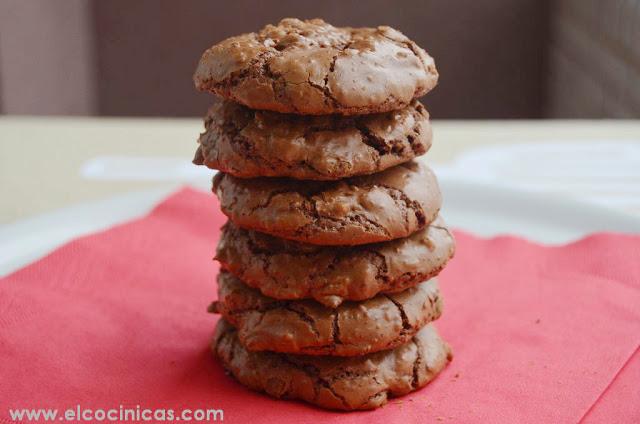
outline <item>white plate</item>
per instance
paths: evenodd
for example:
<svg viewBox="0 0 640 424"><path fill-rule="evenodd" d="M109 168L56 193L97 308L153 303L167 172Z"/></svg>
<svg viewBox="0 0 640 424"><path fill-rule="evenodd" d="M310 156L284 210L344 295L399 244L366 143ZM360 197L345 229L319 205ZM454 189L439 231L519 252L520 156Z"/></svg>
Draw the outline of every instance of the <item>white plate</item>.
<svg viewBox="0 0 640 424"><path fill-rule="evenodd" d="M439 179L445 200L442 216L451 226L483 236L506 234L518 235L544 244L555 244L568 242L598 231L608 231L640 234L640 218L587 203L546 194L499 187L443 177ZM5 275L43 256L55 248L76 237L107 228L116 224L145 214L156 204L178 187L174 184L161 189L126 194L99 201L77 205L0 227L0 275Z"/></svg>

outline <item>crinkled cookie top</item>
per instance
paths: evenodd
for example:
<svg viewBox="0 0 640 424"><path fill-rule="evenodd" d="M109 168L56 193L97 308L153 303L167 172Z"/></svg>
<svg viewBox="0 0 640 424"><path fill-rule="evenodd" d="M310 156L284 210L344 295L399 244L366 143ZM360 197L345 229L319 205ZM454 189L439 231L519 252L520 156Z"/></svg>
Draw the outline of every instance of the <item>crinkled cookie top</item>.
<svg viewBox="0 0 640 424"><path fill-rule="evenodd" d="M289 177L306 180L335 180L354 176L379 172L424 154L431 146L432 132L427 111L418 101L414 101L406 108L386 113L350 116L330 115L317 116L286 114L267 111L256 111L230 101L221 101L211 107L205 121L206 131L200 135L199 144L194 160L195 164L203 165L243 178L267 176Z"/></svg>
<svg viewBox="0 0 640 424"><path fill-rule="evenodd" d="M198 90L209 91L252 108L288 113L319 115L337 113L346 115L384 112L405 107L415 98L425 94L437 84L438 76L433 59L422 49L397 30L386 26L374 28L337 28L319 19L304 21L287 17L275 25L268 25L258 32L231 37L213 46L204 53L195 72L194 81Z"/></svg>

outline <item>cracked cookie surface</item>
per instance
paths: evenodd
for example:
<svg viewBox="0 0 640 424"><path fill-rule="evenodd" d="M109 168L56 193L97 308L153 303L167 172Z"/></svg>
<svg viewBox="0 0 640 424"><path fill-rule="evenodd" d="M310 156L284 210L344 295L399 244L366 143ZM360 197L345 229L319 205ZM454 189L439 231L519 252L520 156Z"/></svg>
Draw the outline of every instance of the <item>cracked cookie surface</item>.
<svg viewBox="0 0 640 424"><path fill-rule="evenodd" d="M328 307L335 308L345 300L354 301L369 299L381 292L389 293L401 291L436 276L444 267L455 251L455 240L440 217L426 228L418 231L408 237L386 242L349 247L325 247L281 239L266 234L239 228L229 221L223 228L215 256L223 269L232 273L248 285L261 291L265 296L285 300L312 298Z"/></svg>
<svg viewBox="0 0 640 424"><path fill-rule="evenodd" d="M270 234L282 238L320 245L356 245L390 240L408 236L432 222L436 217L440 208L442 199L435 175L426 165L414 161L410 161L375 174L328 182L302 181L280 178L263 178L243 179L222 173L217 173L213 180L213 189L220 201L221 209L237 226Z"/></svg>
<svg viewBox="0 0 640 424"><path fill-rule="evenodd" d="M237 328L239 341L250 351L272 351L299 354L316 355L355 356L392 348L407 342L426 324L440 317L442 310L442 301L436 280L424 282L398 293L382 294L362 302L346 302L335 308L328 308L312 300L283 301L264 296L258 291L247 286L231 274L223 271L218 275L218 300L211 305L209 311L221 314L229 323Z"/></svg>
<svg viewBox="0 0 640 424"><path fill-rule="evenodd" d="M250 352L243 347L234 328L221 318L217 325L211 350L226 369L242 384L254 390L264 392L275 398L298 399L324 408L342 410L356 410L373 409L385 405L389 398L405 395L423 387L437 376L452 359L451 349L440 337L433 325L427 325L408 342L394 349L357 357L328 357L282 354L271 352Z"/></svg>
<svg viewBox="0 0 640 424"><path fill-rule="evenodd" d="M427 93L437 84L438 74L433 59L422 49L397 30L386 26L374 28L337 28L319 19L304 21L287 17L275 25L268 25L258 32L228 38L205 51L194 74L194 83L199 90L211 92L245 105L250 108L288 113L320 115L337 113L346 115L384 112L402 108L414 99Z"/></svg>
<svg viewBox="0 0 640 424"><path fill-rule="evenodd" d="M345 117L337 115L315 116L305 116L253 110L229 101L218 101L210 109L205 120L205 132L200 135L194 163L241 177L279 176L307 180L333 180L378 172L424 154L430 148L432 134L428 113L421 103L414 101L404 109L380 114Z"/></svg>

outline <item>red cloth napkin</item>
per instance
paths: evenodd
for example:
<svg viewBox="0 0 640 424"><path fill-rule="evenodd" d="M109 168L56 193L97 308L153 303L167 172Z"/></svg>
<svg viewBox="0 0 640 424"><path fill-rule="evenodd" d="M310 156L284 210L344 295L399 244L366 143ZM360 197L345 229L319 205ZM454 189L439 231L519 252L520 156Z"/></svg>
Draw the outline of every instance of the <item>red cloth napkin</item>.
<svg viewBox="0 0 640 424"><path fill-rule="evenodd" d="M640 312L640 237L601 233L562 247L545 247L514 237L482 239L457 231L458 253L440 279L445 301L445 313L437 325L454 350L454 360L436 381L417 393L390 402L386 407L372 412L342 413L328 412L297 402L279 401L248 391L230 378L210 356L208 345L216 318L204 311L214 297L216 265L211 260L219 229L224 220L212 195L184 189L166 200L148 216L69 243L39 261L0 281L0 418L9 423L8 408L106 408L141 405L146 408L223 408L225 421L242 423L361 422L411 423L438 422L575 422L583 418L591 422L640 422L639 376Z"/></svg>

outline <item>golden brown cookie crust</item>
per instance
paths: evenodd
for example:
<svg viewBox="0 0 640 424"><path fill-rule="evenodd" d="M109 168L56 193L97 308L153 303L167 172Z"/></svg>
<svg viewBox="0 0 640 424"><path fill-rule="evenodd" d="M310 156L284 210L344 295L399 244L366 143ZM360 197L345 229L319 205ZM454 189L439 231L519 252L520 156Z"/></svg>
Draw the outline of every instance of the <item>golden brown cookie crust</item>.
<svg viewBox="0 0 640 424"><path fill-rule="evenodd" d="M212 346L214 354L234 377L244 385L254 390L264 392L276 398L297 399L328 409L345 410L358 410L373 409L385 405L389 398L405 395L423 387L437 376L452 359L451 349L440 337L432 325L427 325L408 342L394 349L357 357L326 357L282 354L271 352L249 352L242 346L233 327L222 319L218 323Z"/></svg>
<svg viewBox="0 0 640 424"><path fill-rule="evenodd" d="M289 113L318 115L338 113L346 115L384 112L406 107L413 99L428 93L437 83L438 75L433 59L422 49L397 30L384 26L373 28L337 28L319 19L304 21L288 17L275 25L268 25L258 32L228 38L207 50L201 58L194 75L194 83L199 90L208 91L245 105L250 108Z"/></svg>
<svg viewBox="0 0 640 424"><path fill-rule="evenodd" d="M247 286L230 273L221 272L218 277L218 300L211 305L210 311L220 313L226 320L237 328L240 341L250 351L272 351L297 354L345 356L355 356L393 348L407 342L426 324L441 317L442 302L436 280L431 280L397 293L380 295L362 302L345 302L335 309L325 307L312 300L282 301L264 296L258 291Z"/></svg>
<svg viewBox="0 0 640 424"><path fill-rule="evenodd" d="M320 245L356 245L390 240L408 236L432 222L436 217L441 206L441 195L435 175L426 165L412 160L379 173L331 182L298 181L289 179L267 178L243 179L219 172L213 179L213 190L219 198L222 211L239 227L256 230L282 238Z"/></svg>
<svg viewBox="0 0 640 424"><path fill-rule="evenodd" d="M194 163L244 178L267 176L289 177L306 180L332 180L378 172L412 159L425 153L431 146L432 133L428 113L421 103L414 101L404 109L380 114L345 117L337 115L305 116L253 110L229 101L218 101L209 111L205 121L205 132L200 135Z"/></svg>
<svg viewBox="0 0 640 424"><path fill-rule="evenodd" d="M369 299L380 293L391 293L401 291L436 276L444 267L455 251L455 241L442 219L438 218L429 226L405 238L385 242L349 247L326 247L285 240L254 231L241 229L229 221L223 228L216 256L222 268L234 274L248 285L261 291L262 295L283 300L295 300L312 298L328 307L335 308L345 300L354 301Z"/></svg>

